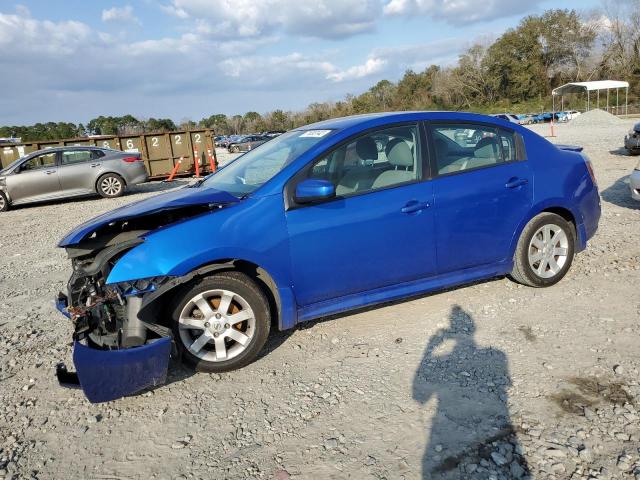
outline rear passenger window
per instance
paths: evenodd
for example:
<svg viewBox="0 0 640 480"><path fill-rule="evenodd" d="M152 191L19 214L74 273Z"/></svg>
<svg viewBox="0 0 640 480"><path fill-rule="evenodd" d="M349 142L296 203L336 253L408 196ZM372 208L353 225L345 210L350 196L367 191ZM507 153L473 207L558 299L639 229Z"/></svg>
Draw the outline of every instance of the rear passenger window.
<svg viewBox="0 0 640 480"><path fill-rule="evenodd" d="M63 151L61 161L62 165L68 165L86 162L92 159L92 154L90 150L71 150L69 151Z"/></svg>
<svg viewBox="0 0 640 480"><path fill-rule="evenodd" d="M421 166L419 149L418 130L416 124L389 128L366 134L334 150L311 166L309 177L331 181L336 187L336 195L341 196L357 194L418 180L421 175Z"/></svg>
<svg viewBox="0 0 640 480"><path fill-rule="evenodd" d="M497 128L482 125L462 124L458 125L448 124L446 125L433 125L432 129L438 175L442 175L496 165L502 163L517 160L516 145L514 133Z"/></svg>

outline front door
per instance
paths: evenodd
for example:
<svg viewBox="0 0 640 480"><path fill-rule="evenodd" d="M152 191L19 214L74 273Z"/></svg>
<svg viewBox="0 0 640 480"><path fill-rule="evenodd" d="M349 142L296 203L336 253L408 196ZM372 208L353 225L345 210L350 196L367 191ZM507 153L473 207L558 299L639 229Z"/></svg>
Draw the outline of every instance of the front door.
<svg viewBox="0 0 640 480"><path fill-rule="evenodd" d="M32 157L25 161L13 174L8 176L6 180L8 190L12 203L17 203L55 198L60 192L60 185L58 177L58 168L56 164L57 152L49 152L40 154Z"/></svg>
<svg viewBox="0 0 640 480"><path fill-rule="evenodd" d="M522 141L514 131L485 125L465 124L431 124L431 135L434 144L436 161L434 166L437 174L433 181L435 204L436 238L439 274L508 260L511 254L510 247L518 227L532 207L533 180Z"/></svg>
<svg viewBox="0 0 640 480"><path fill-rule="evenodd" d="M294 206L287 211L286 216L289 233L294 289L299 306L306 306L317 302L435 275L434 221L432 205L433 195L431 182L422 182L423 172L419 130L417 125L403 125L370 133L342 144L311 165L301 178L318 178L328 180L336 185L337 198L319 204Z"/></svg>

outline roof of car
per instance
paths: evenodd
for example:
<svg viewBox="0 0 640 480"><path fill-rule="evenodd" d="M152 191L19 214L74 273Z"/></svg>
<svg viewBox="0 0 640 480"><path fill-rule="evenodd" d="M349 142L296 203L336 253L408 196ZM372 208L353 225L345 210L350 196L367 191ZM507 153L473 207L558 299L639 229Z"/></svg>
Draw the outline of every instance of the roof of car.
<svg viewBox="0 0 640 480"><path fill-rule="evenodd" d="M357 115L326 120L301 127L298 130L313 130L320 129L341 130L360 125L365 126L375 126L379 124L407 121L432 120L490 121L494 122L498 119L492 116L463 112L439 111L410 111L408 112L385 112Z"/></svg>
<svg viewBox="0 0 640 480"><path fill-rule="evenodd" d="M33 153L47 151L71 150L91 149L106 150L111 150L113 149L100 147L92 145L69 145L65 146L54 146L46 148L41 149L37 151L32 152L29 154Z"/></svg>

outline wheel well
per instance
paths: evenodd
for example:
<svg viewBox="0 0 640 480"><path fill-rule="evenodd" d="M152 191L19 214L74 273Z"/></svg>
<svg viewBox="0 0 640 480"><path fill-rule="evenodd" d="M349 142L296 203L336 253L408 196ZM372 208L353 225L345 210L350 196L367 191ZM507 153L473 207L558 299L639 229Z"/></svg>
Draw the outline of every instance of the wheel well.
<svg viewBox="0 0 640 480"><path fill-rule="evenodd" d="M183 283L175 285L163 293L157 298L151 301L149 308L144 308L145 312L141 314L145 320L151 323L156 323L169 325L162 321L158 322L158 317L165 316L160 312L166 312L165 307L171 304L172 297L169 293L178 291L183 287L194 279L216 273L227 271L237 271L243 273L256 282L268 299L272 323L272 327L279 331L278 319L281 311L281 304L276 284L272 277L266 271L254 263L242 260L236 260L230 259L207 265L204 265L197 269L192 276ZM162 320L169 320L166 317Z"/></svg>
<svg viewBox="0 0 640 480"><path fill-rule="evenodd" d="M280 298L277 289L276 283L266 270L255 264L254 263L242 260L238 260L233 262L235 269L245 274L254 280L263 291L267 297L269 303L272 325L277 331L279 329L278 322L281 310Z"/></svg>
<svg viewBox="0 0 640 480"><path fill-rule="evenodd" d="M552 207L544 210L540 213L547 212L557 214L567 221L573 227L573 231L576 244L577 244L579 240L577 234L577 226L576 221L571 211L565 208L561 207Z"/></svg>

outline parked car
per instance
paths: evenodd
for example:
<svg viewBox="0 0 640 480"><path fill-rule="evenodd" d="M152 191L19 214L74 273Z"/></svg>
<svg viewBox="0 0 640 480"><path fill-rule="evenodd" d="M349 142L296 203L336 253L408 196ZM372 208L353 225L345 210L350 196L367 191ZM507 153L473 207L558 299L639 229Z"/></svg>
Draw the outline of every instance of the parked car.
<svg viewBox="0 0 640 480"><path fill-rule="evenodd" d="M513 114L494 114L493 117L498 118L514 123L519 124L523 124L524 122L517 116Z"/></svg>
<svg viewBox="0 0 640 480"><path fill-rule="evenodd" d="M516 115L516 116L519 121L518 123L522 125L529 125L533 123L534 123L534 116L529 114L518 114L520 115Z"/></svg>
<svg viewBox="0 0 640 480"><path fill-rule="evenodd" d="M248 135L237 140L229 144L228 149L230 153L246 152L264 143L271 138L259 135Z"/></svg>
<svg viewBox="0 0 640 480"><path fill-rule="evenodd" d="M624 142L625 148L629 155L636 155L640 153L640 123L636 123L632 129L628 133L625 137Z"/></svg>
<svg viewBox="0 0 640 480"><path fill-rule="evenodd" d="M56 147L34 152L15 161L0 172L0 211L7 210L10 206L97 193L103 197L110 198L121 196L127 187L148 181L148 175L144 163L139 154L94 147Z"/></svg>
<svg viewBox="0 0 640 480"><path fill-rule="evenodd" d="M637 200L635 201L640 201L640 161L639 161L630 176L630 187L632 199Z"/></svg>
<svg viewBox="0 0 640 480"><path fill-rule="evenodd" d="M568 121L572 120L579 116L582 113L576 110L570 110L565 112L567 120Z"/></svg>
<svg viewBox="0 0 640 480"><path fill-rule="evenodd" d="M216 146L218 146L224 148L228 148L229 144L243 137L243 135L229 135L231 136L226 136L217 142L216 141Z"/></svg>
<svg viewBox="0 0 640 480"><path fill-rule="evenodd" d="M509 274L517 282L534 287L549 287L564 278L576 252L583 250L599 225L600 201L591 163L578 147L558 147L526 128L488 116L455 112L407 112L369 114L330 120L292 130L247 153L197 184L127 205L78 226L59 242L72 260L73 270L67 294L59 293L56 306L72 319L75 343L74 358L81 386L91 401L107 401L163 381L173 341L182 360L205 372L223 372L243 367L258 357L272 329L288 330L301 322L470 282ZM478 138L476 143L457 144L456 138Z"/></svg>

